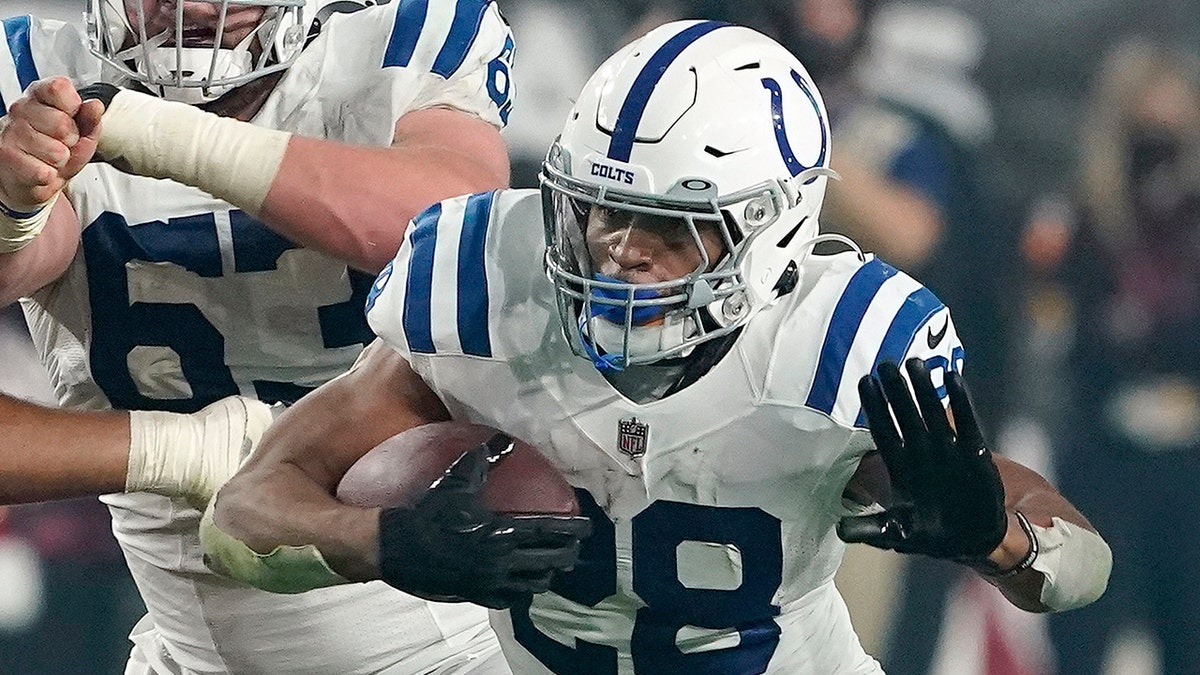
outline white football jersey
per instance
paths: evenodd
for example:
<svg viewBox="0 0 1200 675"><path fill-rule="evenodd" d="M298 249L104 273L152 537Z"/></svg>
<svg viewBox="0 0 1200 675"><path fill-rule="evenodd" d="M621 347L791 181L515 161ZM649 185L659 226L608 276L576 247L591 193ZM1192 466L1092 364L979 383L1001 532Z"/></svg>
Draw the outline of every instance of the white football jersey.
<svg viewBox="0 0 1200 675"><path fill-rule="evenodd" d="M196 189L173 182L126 175L105 164L91 164L73 180L66 191L82 223L82 246L64 277L23 302L31 330L62 405L73 408L193 411L226 395L239 394L288 403L347 369L372 336L361 311L372 280L335 260L285 240L247 214ZM214 576L202 565L197 529L200 514L181 501L143 494L108 496L116 533L153 620L154 640L182 673L311 673L424 672L465 659L457 650L487 632L485 611L471 606L427 603L378 584L343 586L290 597L256 591ZM492 0L424 0L397 2L334 16L282 78L252 124L371 147L390 145L397 120L410 110L449 105L502 127L510 110L512 35ZM3 22L7 40L0 42L0 98L11 103L33 79L61 74L84 86L105 76L75 26L23 16Z"/></svg>
<svg viewBox="0 0 1200 675"><path fill-rule="evenodd" d="M807 258L797 288L750 320L724 357L694 383L659 400L638 405L618 393L588 360L574 355L561 331L552 284L543 272L544 239L540 195L534 191L499 191L445 201L418 216L394 262L379 276L367 304L371 328L411 363L457 418L490 425L537 445L572 483L595 531L584 543L579 565L528 605L492 615L514 673L771 673L821 675L880 672L878 664L863 652L832 581L844 550L834 526L848 511L841 494L862 456L873 447L860 407L856 382L880 360L925 359L939 380L949 367L962 368L963 351L945 306L925 287L876 258L852 253Z"/></svg>

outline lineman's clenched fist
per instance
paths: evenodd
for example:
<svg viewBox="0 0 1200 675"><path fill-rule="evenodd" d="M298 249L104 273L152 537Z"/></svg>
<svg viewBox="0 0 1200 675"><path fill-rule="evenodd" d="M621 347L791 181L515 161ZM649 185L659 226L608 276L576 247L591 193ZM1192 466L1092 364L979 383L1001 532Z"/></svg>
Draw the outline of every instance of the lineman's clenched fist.
<svg viewBox="0 0 1200 675"><path fill-rule="evenodd" d="M28 87L24 95L9 106L7 115L0 119L0 201L8 210L20 212L31 211L48 202L91 160L96 148L104 106L97 100L83 101L73 84L67 78L55 77L36 81Z"/></svg>

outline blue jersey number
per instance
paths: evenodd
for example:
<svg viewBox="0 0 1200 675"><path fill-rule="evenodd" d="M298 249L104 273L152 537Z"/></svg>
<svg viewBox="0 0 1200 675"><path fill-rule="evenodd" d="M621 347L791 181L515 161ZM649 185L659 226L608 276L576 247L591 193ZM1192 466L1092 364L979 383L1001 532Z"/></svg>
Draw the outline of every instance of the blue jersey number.
<svg viewBox="0 0 1200 675"><path fill-rule="evenodd" d="M129 226L123 217L108 211L82 232L93 330L90 351L92 375L116 409L151 409L190 412L228 395L241 393L228 364L227 338L197 305L208 290L219 287L226 298L239 298L248 306L264 298L253 291L267 288L285 298L289 281L283 274L255 275L275 271L281 255L298 246L270 231L242 211L229 212L228 242L223 245L213 213ZM368 276L352 273L350 300L316 308L313 331L319 330L324 349L368 343L371 335L361 311L371 280ZM184 382L174 384L175 394L165 397L146 396L135 378L161 378L161 373L144 372L134 364L147 349L157 356L172 354ZM257 397L270 402L291 402L311 389L291 382L257 379L251 381ZM287 306L278 318L281 323L297 318ZM167 301L148 301L141 298L149 294ZM218 310L226 315L231 311L227 304Z"/></svg>
<svg viewBox="0 0 1200 675"><path fill-rule="evenodd" d="M925 359L925 363L932 376L935 372L939 370L943 371L940 378L933 378L944 382L945 372L951 371L962 373L965 360L965 350L961 345L953 348L951 355L949 359L941 355L936 355L929 358ZM944 384L937 388L936 392L939 398L945 398L947 394Z"/></svg>
<svg viewBox="0 0 1200 675"><path fill-rule="evenodd" d="M714 507L658 500L632 519L633 589L646 605L637 611L630 643L634 669L640 673L764 673L779 642L780 628L774 620L780 608L771 602L782 581L782 544L779 520L757 508ZM581 615L617 592L615 526L587 491L577 490L582 512L593 520L594 534L584 542L578 566L557 578L551 591L579 605ZM529 602L511 609L515 639L548 668L558 674L611 675L617 672L617 648L576 639L574 649L542 633L529 617ZM741 555L742 583L729 591L687 587L679 577L679 550L684 541L732 546ZM684 626L720 631L738 631L737 647L688 653L677 648L676 637Z"/></svg>
<svg viewBox="0 0 1200 675"><path fill-rule="evenodd" d="M499 55L488 64L488 70L487 87L490 98L497 107L502 123L507 124L512 107L511 97L512 87L510 74L515 45L511 35L506 38L505 44Z"/></svg>

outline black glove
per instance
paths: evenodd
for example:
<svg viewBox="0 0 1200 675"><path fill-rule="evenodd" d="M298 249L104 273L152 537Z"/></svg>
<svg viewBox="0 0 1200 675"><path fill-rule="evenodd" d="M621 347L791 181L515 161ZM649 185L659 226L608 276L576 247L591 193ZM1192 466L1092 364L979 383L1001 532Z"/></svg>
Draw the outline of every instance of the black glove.
<svg viewBox="0 0 1200 675"><path fill-rule="evenodd" d="M890 361L879 364L877 377L863 376L858 387L872 437L887 467L892 489L892 502L882 513L843 518L836 529L840 538L849 543L859 542L904 553L916 553L986 566L985 559L1003 540L1007 526L1002 480L981 435L964 382L960 374L947 371L945 381L957 432L952 429L923 361L914 358L905 362L915 393L915 403L897 366ZM899 426L898 431L889 412L889 404Z"/></svg>
<svg viewBox="0 0 1200 675"><path fill-rule="evenodd" d="M511 437L499 434L462 454L414 507L387 508L381 512L379 537L381 577L387 583L407 593L435 601L466 601L501 610L528 596L548 590L555 572L571 570L578 559L580 540L591 533L591 521L587 517L506 515L492 512L480 500L490 465L502 459L514 446Z"/></svg>

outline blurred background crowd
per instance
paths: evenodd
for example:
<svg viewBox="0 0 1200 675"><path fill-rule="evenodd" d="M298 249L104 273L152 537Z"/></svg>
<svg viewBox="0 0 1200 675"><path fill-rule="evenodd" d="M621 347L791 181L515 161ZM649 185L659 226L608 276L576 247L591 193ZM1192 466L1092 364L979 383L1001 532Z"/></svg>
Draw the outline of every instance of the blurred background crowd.
<svg viewBox="0 0 1200 675"><path fill-rule="evenodd" d="M1200 352L1200 30L1200 3L1174 0L936 0L498 0L516 34L519 95L507 134L517 187L534 187L541 157L588 73L617 46L663 20L706 17L744 23L774 36L800 56L824 94L834 130L832 166L843 178L830 184L821 222L925 282L951 307L968 352L967 374L995 449L1043 471L1087 515L1112 546L1115 561L1109 591L1097 604L1059 616L1024 615L1007 604L989 586L953 565L853 548L838 580L864 642L891 675L1171 675L1200 671L1200 539L1190 527L1200 519ZM128 650L125 635L142 610L98 501L0 509L0 674L120 673ZM0 389L48 403L53 398L30 347L16 307L0 311ZM27 12L79 22L84 0L0 0L0 17Z"/></svg>

